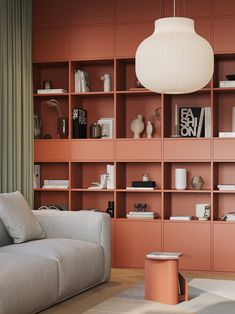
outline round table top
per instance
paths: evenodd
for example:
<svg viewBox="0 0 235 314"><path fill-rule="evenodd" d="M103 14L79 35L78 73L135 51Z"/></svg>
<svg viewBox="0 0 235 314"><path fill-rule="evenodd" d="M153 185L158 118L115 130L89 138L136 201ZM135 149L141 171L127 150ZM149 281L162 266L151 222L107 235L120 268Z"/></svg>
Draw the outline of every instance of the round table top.
<svg viewBox="0 0 235 314"><path fill-rule="evenodd" d="M183 255L183 253L171 252L151 252L146 255L146 258L150 259L165 260L174 260L179 259L179 257Z"/></svg>

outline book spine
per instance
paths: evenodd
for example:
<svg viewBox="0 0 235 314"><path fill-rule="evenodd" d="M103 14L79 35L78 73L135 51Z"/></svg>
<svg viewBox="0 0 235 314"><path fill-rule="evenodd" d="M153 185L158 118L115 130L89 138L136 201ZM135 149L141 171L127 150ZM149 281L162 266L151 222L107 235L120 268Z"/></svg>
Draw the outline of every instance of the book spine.
<svg viewBox="0 0 235 314"><path fill-rule="evenodd" d="M83 109L75 108L72 110L73 128L73 138L86 138L87 136L87 111Z"/></svg>
<svg viewBox="0 0 235 314"><path fill-rule="evenodd" d="M34 188L40 188L40 165L36 164L34 166Z"/></svg>
<svg viewBox="0 0 235 314"><path fill-rule="evenodd" d="M90 90L89 78L89 74L87 72L83 71L81 71L81 92L89 92Z"/></svg>
<svg viewBox="0 0 235 314"><path fill-rule="evenodd" d="M202 107L201 110L199 121L197 133L197 137L201 137L202 135L202 129L203 129L202 127L204 118L204 114L205 108Z"/></svg>
<svg viewBox="0 0 235 314"><path fill-rule="evenodd" d="M209 107L205 107L205 137L211 137L211 108Z"/></svg>
<svg viewBox="0 0 235 314"><path fill-rule="evenodd" d="M116 166L108 164L107 167L107 172L108 176L107 181L107 189L114 189L114 167Z"/></svg>
<svg viewBox="0 0 235 314"><path fill-rule="evenodd" d="M76 93L80 93L81 91L81 70L75 70L75 91Z"/></svg>

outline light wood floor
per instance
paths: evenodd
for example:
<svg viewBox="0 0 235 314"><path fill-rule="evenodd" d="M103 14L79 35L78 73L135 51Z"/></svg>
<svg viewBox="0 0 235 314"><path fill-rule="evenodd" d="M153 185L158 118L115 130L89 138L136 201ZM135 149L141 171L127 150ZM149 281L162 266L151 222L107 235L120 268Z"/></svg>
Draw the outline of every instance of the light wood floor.
<svg viewBox="0 0 235 314"><path fill-rule="evenodd" d="M114 268L112 271L111 278L109 282L98 286L80 294L71 298L52 307L46 310L41 312L41 314L78 314L83 313L88 310L118 293L125 290L139 282L144 280L144 269L118 269ZM194 272L181 272L185 277L194 278L205 278L224 279L228 279L235 280L235 273L216 273Z"/></svg>

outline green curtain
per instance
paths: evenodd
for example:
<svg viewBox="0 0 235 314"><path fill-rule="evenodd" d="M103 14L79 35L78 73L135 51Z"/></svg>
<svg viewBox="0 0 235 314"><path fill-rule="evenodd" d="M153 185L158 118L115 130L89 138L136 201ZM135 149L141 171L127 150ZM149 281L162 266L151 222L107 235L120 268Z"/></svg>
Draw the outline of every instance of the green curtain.
<svg viewBox="0 0 235 314"><path fill-rule="evenodd" d="M31 206L33 202L33 122L32 77L32 4L32 0L0 0L0 193L4 192L21 191L28 201Z"/></svg>

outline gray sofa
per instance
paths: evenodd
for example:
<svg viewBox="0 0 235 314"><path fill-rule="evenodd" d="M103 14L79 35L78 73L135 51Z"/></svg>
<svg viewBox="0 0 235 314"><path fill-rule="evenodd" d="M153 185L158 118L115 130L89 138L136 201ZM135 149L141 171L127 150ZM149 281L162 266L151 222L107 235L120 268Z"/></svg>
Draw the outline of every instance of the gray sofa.
<svg viewBox="0 0 235 314"><path fill-rule="evenodd" d="M81 212L39 211L34 211L35 216L43 228L46 234L45 239L31 241L19 244L13 244L11 239L2 224L0 222L0 314L22 314L35 313L54 304L83 291L108 280L110 276L111 263L110 224L110 216L104 213L80 211Z"/></svg>

